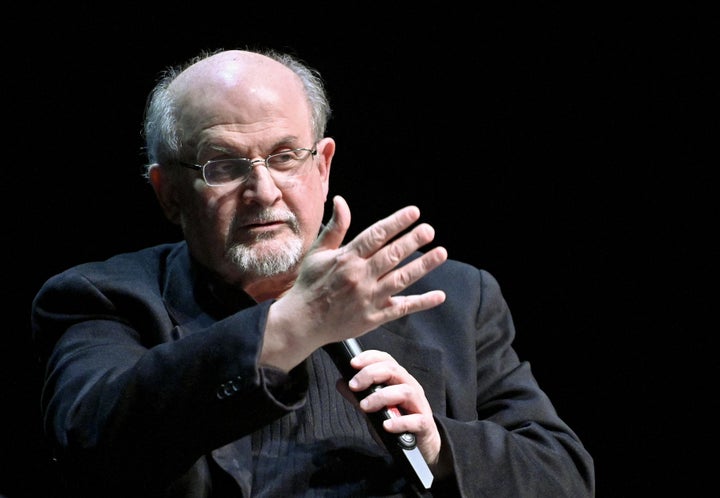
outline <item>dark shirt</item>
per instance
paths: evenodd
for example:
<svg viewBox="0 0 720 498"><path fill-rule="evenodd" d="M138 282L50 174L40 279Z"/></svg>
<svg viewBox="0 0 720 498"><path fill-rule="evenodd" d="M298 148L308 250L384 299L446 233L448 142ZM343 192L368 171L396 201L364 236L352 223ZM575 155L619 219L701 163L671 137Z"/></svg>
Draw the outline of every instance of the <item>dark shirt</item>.
<svg viewBox="0 0 720 498"><path fill-rule="evenodd" d="M311 357L309 364L310 385L305 406L271 423L252 435L253 473L253 496L262 497L293 496L294 490L307 489L307 496L339 497L364 496L398 496L406 481L395 467L389 452L374 439L365 415L349 400L344 398L336 385L345 383L325 350L318 350Z"/></svg>

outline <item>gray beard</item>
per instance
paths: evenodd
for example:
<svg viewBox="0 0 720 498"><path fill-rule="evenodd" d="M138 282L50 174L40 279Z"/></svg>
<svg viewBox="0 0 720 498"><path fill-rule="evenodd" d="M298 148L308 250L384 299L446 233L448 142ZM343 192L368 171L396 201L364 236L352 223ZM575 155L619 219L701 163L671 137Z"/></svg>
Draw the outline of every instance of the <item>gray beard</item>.
<svg viewBox="0 0 720 498"><path fill-rule="evenodd" d="M299 224L295 215L290 210L280 210L262 209L257 212L245 216L245 218L236 220L239 225L250 222L266 222L280 220L286 220L294 235L291 239L285 239L281 244L274 240L274 234L260 234L255 241L247 244L238 243L229 248L228 255L231 261L240 272L256 278L272 277L290 271L298 265L303 256L303 241Z"/></svg>
<svg viewBox="0 0 720 498"><path fill-rule="evenodd" d="M241 244L236 245L230 248L229 255L232 262L244 273L250 273L258 277L270 277L287 272L295 267L300 261L303 255L303 241L298 237L294 237L287 241L280 247L275 247L271 250L261 247L248 246Z"/></svg>

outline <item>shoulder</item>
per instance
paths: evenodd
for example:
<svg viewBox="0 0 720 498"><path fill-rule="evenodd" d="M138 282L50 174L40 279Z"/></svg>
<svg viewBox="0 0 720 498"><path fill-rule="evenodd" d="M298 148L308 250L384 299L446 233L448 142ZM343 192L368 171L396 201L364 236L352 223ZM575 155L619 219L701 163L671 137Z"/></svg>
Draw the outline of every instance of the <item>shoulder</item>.
<svg viewBox="0 0 720 498"><path fill-rule="evenodd" d="M187 258L187 249L184 242L149 247L138 251L115 255L103 261L87 262L69 268L47 279L33 299L31 309L31 320L33 335L41 350L48 354L56 339L74 324L91 320L112 320L119 323L132 318L138 320L142 317L147 320L153 320L164 315L162 292L170 268L186 268L183 258Z"/></svg>
<svg viewBox="0 0 720 498"><path fill-rule="evenodd" d="M141 249L137 251L118 254L111 257L103 261L89 262L81 264L67 270L67 272L77 272L90 274L97 273L123 273L128 270L153 272L175 256L180 254L186 247L185 242L177 242L153 246Z"/></svg>
<svg viewBox="0 0 720 498"><path fill-rule="evenodd" d="M70 278L82 277L91 279L100 278L106 280L115 276L128 278L131 274L134 280L143 274L156 274L176 255L180 254L187 246L184 242L157 245L141 249L137 251L118 254L112 256L105 260L88 262L71 267L49 278L48 282Z"/></svg>
<svg viewBox="0 0 720 498"><path fill-rule="evenodd" d="M36 302L50 296L77 296L87 293L122 293L125 289L140 292L145 288L157 289L161 284L164 274L175 259L185 257L187 250L184 242L157 245L132 252L117 254L105 260L82 263L67 269L48 278L43 284L35 297Z"/></svg>

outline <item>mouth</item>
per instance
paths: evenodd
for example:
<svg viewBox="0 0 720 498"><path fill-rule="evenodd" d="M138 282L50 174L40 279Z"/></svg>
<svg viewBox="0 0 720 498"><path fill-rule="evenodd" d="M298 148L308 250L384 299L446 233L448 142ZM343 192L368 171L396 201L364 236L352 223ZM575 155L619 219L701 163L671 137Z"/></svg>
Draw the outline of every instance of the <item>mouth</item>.
<svg viewBox="0 0 720 498"><path fill-rule="evenodd" d="M250 240L265 240L279 236L285 229L289 227L288 223L283 220L276 220L272 221L265 220L241 224L240 228Z"/></svg>
<svg viewBox="0 0 720 498"><path fill-rule="evenodd" d="M277 220L273 221L264 221L244 224L240 227L246 230L260 230L275 229L281 226L286 225L286 222L282 220Z"/></svg>
<svg viewBox="0 0 720 498"><path fill-rule="evenodd" d="M243 219L237 221L235 227L239 231L238 236L245 238L240 234L242 233L251 238L273 238L279 235L286 230L292 232L296 232L296 223L294 215L290 212L281 210L273 211L268 210L246 215Z"/></svg>

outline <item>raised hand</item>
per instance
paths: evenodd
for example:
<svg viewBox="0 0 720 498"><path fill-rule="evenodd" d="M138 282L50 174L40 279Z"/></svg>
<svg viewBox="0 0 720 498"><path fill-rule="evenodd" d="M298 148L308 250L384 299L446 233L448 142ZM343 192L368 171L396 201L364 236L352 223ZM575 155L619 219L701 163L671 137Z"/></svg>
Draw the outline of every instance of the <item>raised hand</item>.
<svg viewBox="0 0 720 498"><path fill-rule="evenodd" d="M305 257L297 279L292 288L273 304L269 314L262 360L285 369L294 367L314 350L328 343L359 336L387 322L409 314L434 307L444 302L445 294L440 289L417 295L397 296L397 294L447 260L447 251L441 247L435 247L404 266L398 266L405 258L434 239L435 231L430 225L423 223L409 229L420 217L419 209L414 206L405 207L365 229L347 244L341 245L350 225L350 210L345 200L337 195L333 200L333 216Z"/></svg>

